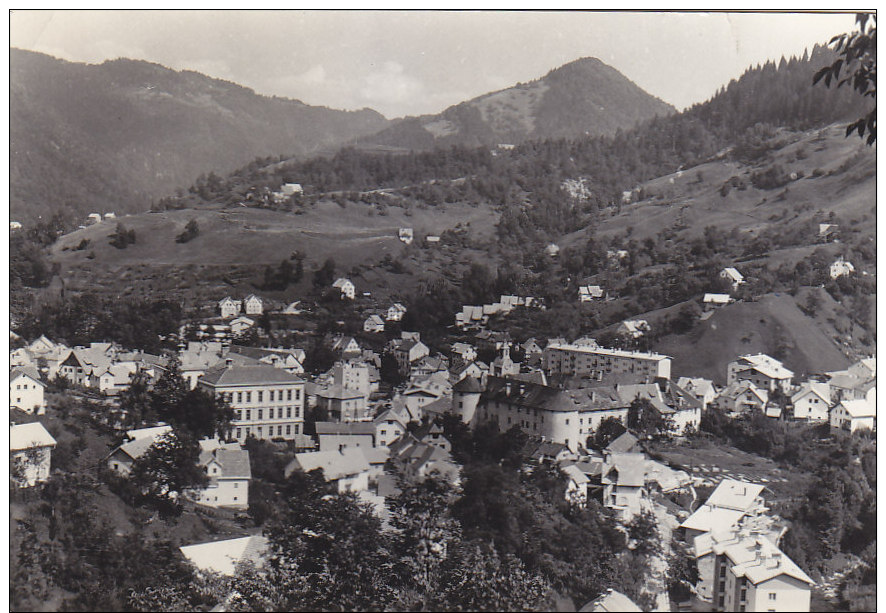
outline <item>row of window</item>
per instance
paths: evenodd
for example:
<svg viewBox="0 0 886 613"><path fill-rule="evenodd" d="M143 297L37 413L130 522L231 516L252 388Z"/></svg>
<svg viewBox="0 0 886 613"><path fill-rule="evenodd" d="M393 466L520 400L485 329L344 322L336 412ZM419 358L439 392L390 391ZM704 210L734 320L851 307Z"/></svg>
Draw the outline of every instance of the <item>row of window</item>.
<svg viewBox="0 0 886 613"><path fill-rule="evenodd" d="M301 398L301 388L291 389L268 390L268 402L283 402L285 393L285 401L299 401ZM239 392L222 392L222 396L227 402L237 404L252 404L252 391ZM264 390L256 390L256 403L260 403L264 402ZM236 403L234 399L236 396Z"/></svg>
<svg viewBox="0 0 886 613"><path fill-rule="evenodd" d="M262 426L258 426L254 430L248 426L235 428L235 438L239 439L253 435L260 439L267 433L267 437L282 436L289 436L300 433L300 424L285 424L287 425L267 426L265 430Z"/></svg>
<svg viewBox="0 0 886 613"><path fill-rule="evenodd" d="M267 409L267 419L283 419L285 409L285 418L293 418L293 408L295 418L301 418L300 407L272 407ZM264 419L264 409L260 408L258 409L235 409L235 419L238 421L252 421L254 414L256 422Z"/></svg>

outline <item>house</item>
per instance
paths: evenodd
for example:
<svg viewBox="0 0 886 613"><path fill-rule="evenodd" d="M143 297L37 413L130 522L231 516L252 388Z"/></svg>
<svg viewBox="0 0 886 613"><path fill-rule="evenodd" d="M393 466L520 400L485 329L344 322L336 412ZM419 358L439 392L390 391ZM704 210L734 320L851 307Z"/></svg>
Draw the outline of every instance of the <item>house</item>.
<svg viewBox="0 0 886 613"><path fill-rule="evenodd" d="M767 389L758 387L753 381L736 381L722 390L716 400L716 405L721 409L731 413L743 413L749 411L765 411L769 398L769 393Z"/></svg>
<svg viewBox="0 0 886 613"><path fill-rule="evenodd" d="M438 244L440 243L441 237L437 235L427 235L425 240L429 244Z"/></svg>
<svg viewBox="0 0 886 613"><path fill-rule="evenodd" d="M629 405L636 399L645 399L663 417L669 420L673 427L675 434L679 435L685 432L687 428L696 430L700 427L701 411L701 402L694 396L670 381L661 380L657 383L635 384L616 384L616 391L621 395L623 402Z"/></svg>
<svg viewBox="0 0 886 613"><path fill-rule="evenodd" d="M41 380L36 368L31 366L15 367L10 371L10 407L19 409L30 414L41 415L45 413L44 391L45 385Z"/></svg>
<svg viewBox="0 0 886 613"><path fill-rule="evenodd" d="M403 317L407 311L406 307L400 303L395 303L388 308L386 315L386 321L401 321Z"/></svg>
<svg viewBox="0 0 886 613"><path fill-rule="evenodd" d="M129 388L132 376L141 369L135 361L127 361L123 362L111 363L107 362L100 366L92 369L87 380L87 385L92 388L96 388L102 393L108 396L115 396L121 392Z"/></svg>
<svg viewBox="0 0 886 613"><path fill-rule="evenodd" d="M791 381L794 373L783 366L781 362L765 354L758 354L754 355L745 355L729 363L727 367L727 385L739 381L751 381L758 387L772 392L778 389L785 394L789 394L792 386Z"/></svg>
<svg viewBox="0 0 886 613"><path fill-rule="evenodd" d="M854 267L852 263L840 257L840 258L830 265L829 270L830 278L835 279L841 276L848 275L854 272Z"/></svg>
<svg viewBox="0 0 886 613"><path fill-rule="evenodd" d="M398 233L398 237L400 241L408 245L412 243L414 238L413 228L399 228Z"/></svg>
<svg viewBox="0 0 886 613"><path fill-rule="evenodd" d="M352 300L355 298L356 292L354 284L349 279L343 278L338 278L331 286L340 290L341 298L346 298Z"/></svg>
<svg viewBox="0 0 886 613"><path fill-rule="evenodd" d="M605 453L630 453L642 451L639 446L637 437L628 431L626 430L622 434L610 442L605 449Z"/></svg>
<svg viewBox="0 0 886 613"><path fill-rule="evenodd" d="M372 422L375 427L375 447L387 447L402 436L407 431L405 421L399 414L389 409L378 415Z"/></svg>
<svg viewBox="0 0 886 613"><path fill-rule="evenodd" d="M254 326L256 321L245 316L239 316L233 319L232 319L229 325L231 333L236 336L239 336Z"/></svg>
<svg viewBox="0 0 886 613"><path fill-rule="evenodd" d="M236 366L229 357L225 362L208 370L198 381L198 385L205 391L221 397L229 403L234 410L234 418L231 424L231 433L238 442L243 443L250 435L260 439L273 439L278 438L292 440L295 435L303 432L304 412L304 380L284 370L265 364Z"/></svg>
<svg viewBox="0 0 886 613"><path fill-rule="evenodd" d="M876 402L876 357L862 359L845 370L829 372L829 384L831 391L831 403L847 399L865 399L872 403Z"/></svg>
<svg viewBox="0 0 886 613"><path fill-rule="evenodd" d="M430 352L429 348L422 342L418 340L409 340L400 343L394 350L393 354L398 364L401 374L405 375L410 371L412 363L417 361L424 357L428 356Z"/></svg>
<svg viewBox="0 0 886 613"><path fill-rule="evenodd" d="M23 228L21 222L15 221L10 221L9 224L9 229L11 230L15 230Z"/></svg>
<svg viewBox="0 0 886 613"><path fill-rule="evenodd" d="M543 368L547 376L561 375L595 380L599 382L646 382L657 378L670 379L671 360L669 356L646 352L638 352L606 348L598 346L583 346L557 341L548 344L543 355Z"/></svg>
<svg viewBox="0 0 886 613"><path fill-rule="evenodd" d="M696 398L701 402L701 407L703 411L713 402L717 395L717 393L711 380L697 377L693 378L689 377L680 377L677 382L677 385Z"/></svg>
<svg viewBox="0 0 886 613"><path fill-rule="evenodd" d="M595 600L586 604L579 609L579 613L607 613L611 612L630 613L643 611L637 605L621 592L615 591L609 588L605 593ZM630 203L630 196L631 192L624 192L627 196L627 202Z"/></svg>
<svg viewBox="0 0 886 613"><path fill-rule="evenodd" d="M476 348L469 344L460 342L452 343L451 352L451 356L460 358L465 364L476 360L477 356Z"/></svg>
<svg viewBox="0 0 886 613"><path fill-rule="evenodd" d="M523 455L538 463L543 463L545 462L558 464L578 457L564 444L547 441L538 442L530 439Z"/></svg>
<svg viewBox="0 0 886 613"><path fill-rule="evenodd" d="M366 362L348 360L350 361L340 361L335 363L329 373L332 379L332 383L350 389L359 391L368 397L372 392L377 390L377 384L372 383L371 368Z"/></svg>
<svg viewBox="0 0 886 613"><path fill-rule="evenodd" d="M261 298L253 294L251 294L242 300L243 309L246 315L261 315L263 312L263 304Z"/></svg>
<svg viewBox="0 0 886 613"><path fill-rule="evenodd" d="M337 353L339 353L343 356L350 356L355 357L361 355L361 350L360 346L354 338L349 336L342 336L335 340L332 345L332 350Z"/></svg>
<svg viewBox="0 0 886 613"><path fill-rule="evenodd" d="M601 480L603 487L603 503L605 507L613 509L621 521L628 521L643 510L643 502L646 497L645 484L645 456L641 453L612 453L605 458Z"/></svg>
<svg viewBox="0 0 886 613"><path fill-rule="evenodd" d="M421 421L424 415L423 407L441 399L442 393L424 386L409 386L400 396L404 406L408 412L411 421Z"/></svg>
<svg viewBox="0 0 886 613"><path fill-rule="evenodd" d="M303 349L295 348L286 349L282 347L274 348L262 348L239 345L233 345L228 348L227 357L241 356L250 360L280 368L292 374L300 374L304 372L303 363L306 354Z"/></svg>
<svg viewBox="0 0 886 613"><path fill-rule="evenodd" d="M484 388L479 379L471 376L465 376L459 380L453 387L452 408L452 412L460 416L464 424L470 425L473 423L477 408Z"/></svg>
<svg viewBox="0 0 886 613"><path fill-rule="evenodd" d="M604 293L602 289L599 285L585 285L579 287L579 300L582 302L589 302L596 299L600 299L604 297Z"/></svg>
<svg viewBox="0 0 886 613"><path fill-rule="evenodd" d="M370 333L377 333L384 332L385 328L385 323L380 316L376 314L372 314L364 320L363 331Z"/></svg>
<svg viewBox="0 0 886 613"><path fill-rule="evenodd" d="M587 490L590 480L579 468L574 465L568 465L561 468L561 472L565 475L567 481L565 495L566 500L572 504L583 507L587 504Z"/></svg>
<svg viewBox="0 0 886 613"><path fill-rule="evenodd" d="M845 431L852 432L862 429L866 429L872 431L876 431L876 404L871 403L864 399L859 399L855 400L844 400L832 408L830 414L830 424L832 429L841 429Z"/></svg>
<svg viewBox="0 0 886 613"><path fill-rule="evenodd" d="M431 445L440 448L447 452L451 452L451 443L445 438L443 429L435 422L429 422L418 428L413 434L421 443Z"/></svg>
<svg viewBox="0 0 886 613"><path fill-rule="evenodd" d="M317 400L317 406L327 411L330 419L341 422L364 421L368 419L367 395L361 390L348 388L340 384L334 384L324 387L317 387L315 392Z"/></svg>
<svg viewBox="0 0 886 613"><path fill-rule="evenodd" d="M303 194L303 188L301 184L297 183L285 183L281 185L280 191L284 196L289 197L296 194Z"/></svg>
<svg viewBox="0 0 886 613"><path fill-rule="evenodd" d="M422 442L410 433L406 433L397 441L390 446L390 455L391 461L400 466L408 479L420 481L432 475L436 475L456 485L460 482L460 467L452 461L450 453L437 445Z"/></svg>
<svg viewBox="0 0 886 613"><path fill-rule="evenodd" d="M559 246L553 243L549 243L545 248L545 252L548 256L553 257L557 257L560 251Z"/></svg>
<svg viewBox="0 0 886 613"><path fill-rule="evenodd" d="M720 278L725 280L731 284L733 290L738 289L739 285L743 284L745 280L742 274L734 267L727 267L720 272Z"/></svg>
<svg viewBox="0 0 886 613"><path fill-rule="evenodd" d="M215 573L228 577L233 577L241 564L251 564L258 568L263 567L268 551L268 539L260 534L250 536L184 546L180 547L181 554L200 571L207 573Z"/></svg>
<svg viewBox="0 0 886 613"><path fill-rule="evenodd" d="M349 447L341 450L309 452L296 454L294 459L285 467L285 477L288 478L294 471L299 470L307 473L317 469L322 469L326 482L335 483L339 494L347 492L358 492L368 490L369 486L368 480L370 468L369 463L365 455L359 447Z"/></svg>
<svg viewBox="0 0 886 613"><path fill-rule="evenodd" d="M190 497L199 504L215 508L224 508L248 510L249 486L251 479L251 470L249 452L236 443L224 444L217 441L200 441L201 449L198 464L203 467L209 477L209 483L205 488L188 492Z"/></svg>
<svg viewBox="0 0 886 613"><path fill-rule="evenodd" d="M90 225L102 222L102 216L98 213L90 213L87 217L87 225Z"/></svg>
<svg viewBox="0 0 886 613"><path fill-rule="evenodd" d="M715 293L705 293L703 300L704 305L706 310L709 310L718 307L730 304L733 300L729 294Z"/></svg>
<svg viewBox="0 0 886 613"><path fill-rule="evenodd" d="M822 383L814 381L807 381L801 385L799 389L791 398L794 419L803 419L809 421L828 421L830 405L830 387L828 383Z"/></svg>
<svg viewBox="0 0 886 613"><path fill-rule="evenodd" d="M650 330L650 326L646 320L626 320L621 323L617 330L618 334L631 339L636 339L641 337Z"/></svg>
<svg viewBox="0 0 886 613"><path fill-rule="evenodd" d="M172 433L172 427L167 425L158 426L127 431L127 440L112 451L106 458L108 468L124 477L128 476L134 462L146 452L157 440Z"/></svg>
<svg viewBox="0 0 886 613"><path fill-rule="evenodd" d="M764 489L763 485L732 479L722 479L703 505L702 505L679 526L687 543L692 543L697 536L705 533L737 526L744 518L754 518L763 516L768 510L762 495Z"/></svg>
<svg viewBox="0 0 886 613"><path fill-rule="evenodd" d="M543 355L543 348L539 345L537 341L534 337L531 337L522 344L522 347L524 354L527 358L531 356L539 356Z"/></svg>
<svg viewBox="0 0 886 613"><path fill-rule="evenodd" d="M478 361L473 361L461 365L456 364L450 374L450 380L453 384L467 377L482 379L489 373L489 367L485 363Z"/></svg>
<svg viewBox="0 0 886 613"><path fill-rule="evenodd" d="M219 311L222 318L225 319L239 315L241 311L241 305L240 301L234 301L231 297L227 296L218 302Z"/></svg>
<svg viewBox="0 0 886 613"><path fill-rule="evenodd" d="M754 534L746 536L739 534L734 538L713 546L715 558L714 565L719 571L719 580L713 584L713 602L719 611L810 611L811 591L814 581L765 536Z"/></svg>
<svg viewBox="0 0 886 613"><path fill-rule="evenodd" d="M104 215L104 219L114 219L116 218L116 214L113 212L106 212Z"/></svg>
<svg viewBox="0 0 886 613"><path fill-rule="evenodd" d="M317 437L319 442L319 451L337 451L351 447L371 448L375 446L376 425L372 422L327 422L317 421L315 425Z"/></svg>
<svg viewBox="0 0 886 613"><path fill-rule="evenodd" d="M835 239L839 231L839 224L824 223L820 223L817 236L821 242L829 242Z"/></svg>
<svg viewBox="0 0 886 613"><path fill-rule="evenodd" d="M56 441L41 423L37 422L10 425L10 465L11 477L15 480L17 487L31 487L49 479L51 460L51 451L57 445Z"/></svg>

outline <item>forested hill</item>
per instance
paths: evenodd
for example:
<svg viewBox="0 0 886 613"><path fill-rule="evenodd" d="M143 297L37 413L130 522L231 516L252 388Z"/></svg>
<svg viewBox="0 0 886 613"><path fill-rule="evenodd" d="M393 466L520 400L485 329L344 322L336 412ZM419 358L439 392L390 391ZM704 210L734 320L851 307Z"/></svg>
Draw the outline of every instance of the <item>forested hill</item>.
<svg viewBox="0 0 886 613"><path fill-rule="evenodd" d="M454 145L471 146L521 143L528 139L612 135L619 129L631 128L639 122L655 116L666 116L676 111L672 106L650 95L613 68L595 58L582 58L556 69L539 79L478 97L448 108L439 114L405 118L377 134L361 139L361 147L371 149L378 146L407 150L421 150Z"/></svg>
<svg viewBox="0 0 886 613"><path fill-rule="evenodd" d="M834 60L833 51L817 45L810 55L751 68L707 101L681 113L650 120L630 130L619 130L612 136L534 140L509 149L456 146L408 155L374 153L348 148L331 157L271 164L258 159L223 180L198 182L189 197L164 203L171 208L183 208L203 200L235 204L248 200L254 190L275 189L283 182L302 183L306 194L280 205L293 210L331 193L351 192L351 199L397 204L400 198L431 205L446 201L492 205L502 210L499 238L517 243L548 241L591 223L597 209L620 202L623 192L646 180L725 154L744 161L762 155L774 128L805 129L856 118L863 113L866 102L847 88L829 88L811 85L814 71Z"/></svg>
<svg viewBox="0 0 886 613"><path fill-rule="evenodd" d="M387 119L370 109L348 112L310 106L295 100L260 96L250 89L190 71L174 71L153 63L122 59L91 65L63 61L40 53L10 49L10 218L23 221L65 210L81 219L91 212L133 212L147 209L153 200L192 183L202 172L229 172L259 155L302 155L337 146L386 127Z"/></svg>

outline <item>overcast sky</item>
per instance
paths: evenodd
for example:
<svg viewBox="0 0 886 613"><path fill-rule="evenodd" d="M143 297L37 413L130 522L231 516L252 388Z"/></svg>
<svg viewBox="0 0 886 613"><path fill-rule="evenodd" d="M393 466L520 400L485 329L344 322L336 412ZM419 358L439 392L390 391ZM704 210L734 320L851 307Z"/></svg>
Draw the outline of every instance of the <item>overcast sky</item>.
<svg viewBox="0 0 886 613"><path fill-rule="evenodd" d="M543 76L552 69L581 57L596 57L617 69L644 89L680 109L705 100L751 65L796 54L854 26L853 14L788 14L531 12L179 11L13 11L10 20L10 46L44 52L66 60L96 63L119 57L143 59L178 69L190 69L248 86L263 94L296 98L306 103L344 109L373 108L390 118L436 112L466 99Z"/></svg>

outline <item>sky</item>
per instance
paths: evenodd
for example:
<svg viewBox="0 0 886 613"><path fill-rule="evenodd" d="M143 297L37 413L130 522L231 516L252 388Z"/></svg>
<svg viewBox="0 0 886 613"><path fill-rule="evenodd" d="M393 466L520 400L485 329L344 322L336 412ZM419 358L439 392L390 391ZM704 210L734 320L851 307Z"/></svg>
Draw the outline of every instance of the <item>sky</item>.
<svg viewBox="0 0 886 613"><path fill-rule="evenodd" d="M371 107L389 118L435 113L470 98L544 76L549 71L580 57L596 57L611 65L648 92L681 109L706 100L751 65L799 54L816 43L826 43L833 35L853 29L854 14L696 13L489 11L39 11L14 10L10 17L10 46L38 51L71 61L94 63L122 57L152 61L174 69L189 69L244 85L261 94L294 98L309 104L349 110Z"/></svg>

